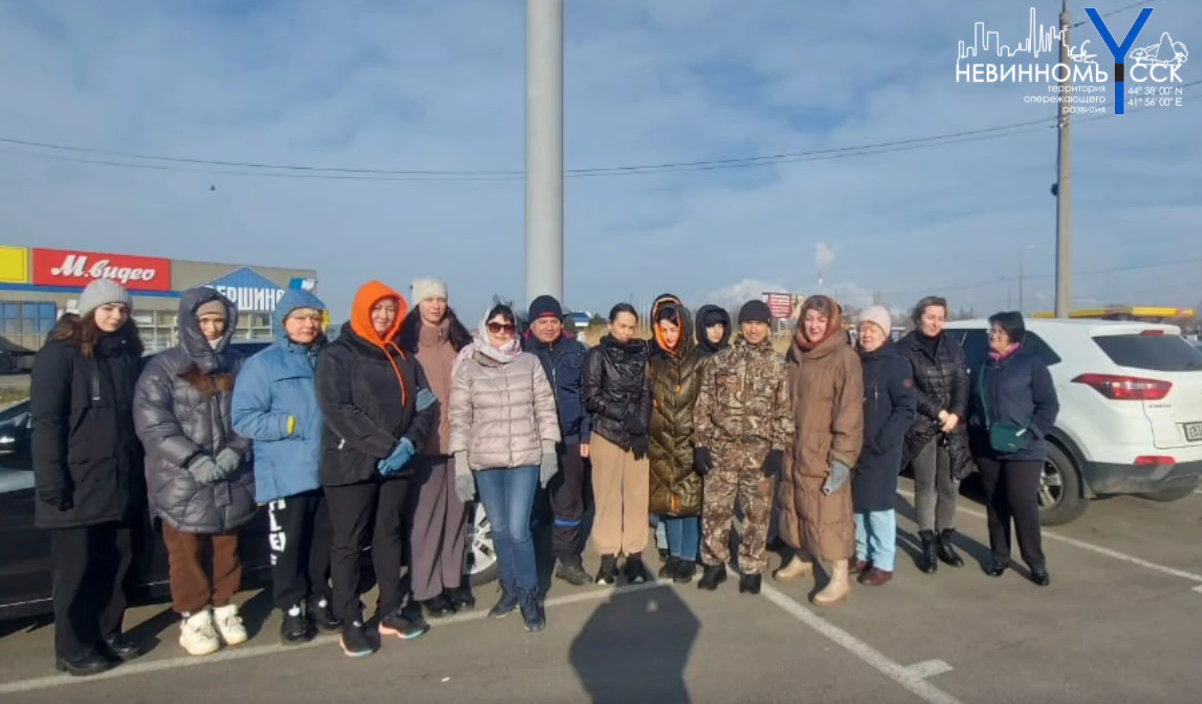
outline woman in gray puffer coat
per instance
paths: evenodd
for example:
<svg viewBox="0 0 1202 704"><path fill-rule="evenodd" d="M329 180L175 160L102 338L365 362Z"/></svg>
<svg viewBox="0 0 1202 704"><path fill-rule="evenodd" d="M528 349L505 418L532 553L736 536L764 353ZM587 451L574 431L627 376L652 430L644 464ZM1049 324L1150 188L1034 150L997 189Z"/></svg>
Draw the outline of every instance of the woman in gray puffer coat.
<svg viewBox="0 0 1202 704"><path fill-rule="evenodd" d="M238 529L255 515L254 476L249 461L249 442L233 432L230 407L235 378L243 362L241 355L228 347L237 325L237 309L231 301L211 288L196 288L182 294L178 316L180 344L151 358L142 373L135 388L134 417L137 434L145 449L145 468L150 508L162 522L163 538L168 551L173 608L182 617L180 643L192 655L203 655L247 640L247 634L232 600L241 583L241 565L238 553ZM202 557L211 552L213 582Z"/></svg>
<svg viewBox="0 0 1202 704"><path fill-rule="evenodd" d="M466 504L478 489L491 523L501 580L502 597L489 614L498 619L520 607L527 631L543 630L546 616L540 599L534 544L530 532L531 513L538 486L545 487L559 469L555 447L561 440L555 396L538 356L524 352L516 333L516 316L508 306L496 305L484 317L472 344L462 349L453 368L449 410L450 432L449 450L454 457L456 493Z"/></svg>

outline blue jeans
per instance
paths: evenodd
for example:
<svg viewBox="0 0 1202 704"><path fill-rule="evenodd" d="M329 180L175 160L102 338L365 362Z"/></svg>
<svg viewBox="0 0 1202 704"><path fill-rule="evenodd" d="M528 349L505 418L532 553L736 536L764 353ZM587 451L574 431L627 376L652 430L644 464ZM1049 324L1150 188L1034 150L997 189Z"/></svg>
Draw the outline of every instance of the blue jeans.
<svg viewBox="0 0 1202 704"><path fill-rule="evenodd" d="M665 528L670 556L689 561L695 561L699 560L700 534L700 517L696 516L688 517L661 517L660 522Z"/></svg>
<svg viewBox="0 0 1202 704"><path fill-rule="evenodd" d="M896 511L891 509L886 511L860 512L854 515L856 534L856 559L871 561L875 568L889 572L894 572L896 549Z"/></svg>
<svg viewBox="0 0 1202 704"><path fill-rule="evenodd" d="M539 466L479 470L474 472L479 495L489 517L501 580L516 585L519 590L535 590L539 587L535 550L530 530L532 509L539 480Z"/></svg>

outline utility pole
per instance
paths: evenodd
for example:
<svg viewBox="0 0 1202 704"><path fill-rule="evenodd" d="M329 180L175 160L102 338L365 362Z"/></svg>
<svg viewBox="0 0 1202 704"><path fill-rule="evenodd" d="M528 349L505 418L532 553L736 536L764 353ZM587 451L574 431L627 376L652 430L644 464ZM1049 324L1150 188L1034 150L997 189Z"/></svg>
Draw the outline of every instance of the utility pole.
<svg viewBox="0 0 1202 704"><path fill-rule="evenodd" d="M1066 103L1057 103L1058 119L1058 145L1056 195L1057 200L1056 251L1056 272L1055 317L1064 319L1069 316L1071 301L1070 283L1071 273L1071 190L1070 113L1065 109ZM1064 72L1065 79L1059 82L1061 99L1066 101L1071 80L1072 61L1069 57L1070 41L1070 18L1066 0L1062 0L1062 7L1060 15L1061 42L1058 62L1070 70ZM1123 95L1116 95L1114 99L1118 101L1123 100Z"/></svg>
<svg viewBox="0 0 1202 704"><path fill-rule="evenodd" d="M563 177L563 0L527 0L526 51L526 303L541 295L551 295L563 303Z"/></svg>

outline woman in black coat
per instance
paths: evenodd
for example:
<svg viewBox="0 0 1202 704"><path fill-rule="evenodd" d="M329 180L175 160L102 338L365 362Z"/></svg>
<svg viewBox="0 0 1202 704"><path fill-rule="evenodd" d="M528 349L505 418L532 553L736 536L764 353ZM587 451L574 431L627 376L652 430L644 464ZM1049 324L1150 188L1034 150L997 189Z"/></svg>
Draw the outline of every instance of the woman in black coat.
<svg viewBox="0 0 1202 704"><path fill-rule="evenodd" d="M583 397L592 422L590 446L595 513L591 538L602 559L596 582L613 585L616 578L618 553L626 555L625 576L630 583L643 583L648 577L641 555L649 539L649 515L650 468L648 454L652 399L648 370L649 344L634 337L638 319L633 307L625 303L614 306L609 317L609 333L586 355L583 376Z"/></svg>
<svg viewBox="0 0 1202 704"><path fill-rule="evenodd" d="M1030 570L1030 580L1043 587L1051 583L1041 545L1038 494L1047 457L1047 436L1053 429L1059 409L1057 393L1046 364L1038 357L1022 349L1025 327L1020 312L998 312L989 318L990 360L973 369L969 425L973 451L986 492L991 557L985 566L986 575L999 578L1010 565L1010 521L1014 522L1021 553Z"/></svg>
<svg viewBox="0 0 1202 704"><path fill-rule="evenodd" d="M140 654L137 646L123 639L121 633L126 601L124 583L134 556L134 538L143 521L141 449L135 433L132 412L134 389L143 348L135 322L130 319L131 300L124 288L109 279L97 279L79 297L79 315L64 315L34 359L31 385L32 457L36 483L35 527L50 531L54 602L56 667L73 675L93 675Z"/></svg>
<svg viewBox="0 0 1202 704"><path fill-rule="evenodd" d="M859 583L875 586L883 585L891 579L894 569L896 550L896 516L894 506L906 433L914 418L917 402L910 362L891 341L891 315L881 306L872 306L861 314L858 346L864 378L864 443L852 481L853 504L856 532L856 556L848 572L860 574Z"/></svg>

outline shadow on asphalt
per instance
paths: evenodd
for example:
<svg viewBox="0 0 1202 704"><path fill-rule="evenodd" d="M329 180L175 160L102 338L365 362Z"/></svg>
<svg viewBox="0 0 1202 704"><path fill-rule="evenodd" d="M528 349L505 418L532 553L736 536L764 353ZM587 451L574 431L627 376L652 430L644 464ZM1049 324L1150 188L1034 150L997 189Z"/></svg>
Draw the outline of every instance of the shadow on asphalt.
<svg viewBox="0 0 1202 704"><path fill-rule="evenodd" d="M640 701L687 703L691 701L684 677L691 650L701 630L700 621L672 588L654 588L631 593L617 593L596 609L570 647L569 660L592 704L623 704Z"/></svg>
<svg viewBox="0 0 1202 704"><path fill-rule="evenodd" d="M126 632L126 636L141 647L143 654L147 654L157 649L165 640L175 640L175 634L167 634L180 620L178 615L171 608L167 608ZM263 589L241 605L239 611L250 639L254 639L261 631L272 610L271 595L269 591Z"/></svg>

